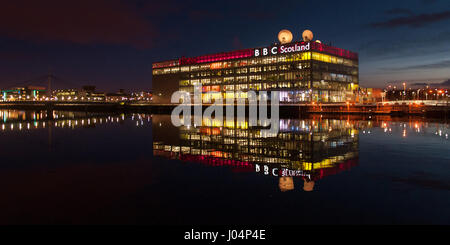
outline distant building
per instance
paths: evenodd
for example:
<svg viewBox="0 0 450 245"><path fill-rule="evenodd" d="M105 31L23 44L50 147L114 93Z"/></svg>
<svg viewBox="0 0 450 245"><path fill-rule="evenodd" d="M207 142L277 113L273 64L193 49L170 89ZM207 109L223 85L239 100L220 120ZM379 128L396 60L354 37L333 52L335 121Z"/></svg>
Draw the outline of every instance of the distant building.
<svg viewBox="0 0 450 245"><path fill-rule="evenodd" d="M88 99L90 99L94 101L106 101L106 94L103 92L96 92L89 94Z"/></svg>
<svg viewBox="0 0 450 245"><path fill-rule="evenodd" d="M82 87L82 91L80 92L80 96L90 101L106 101L106 95L104 92L100 92L96 91L96 86L90 85L86 85Z"/></svg>
<svg viewBox="0 0 450 245"><path fill-rule="evenodd" d="M96 88L96 86L92 85L85 85L82 87L82 91L89 92L95 92Z"/></svg>
<svg viewBox="0 0 450 245"><path fill-rule="evenodd" d="M109 101L113 102L120 101L148 101L148 102L152 100L152 93L150 92L143 92L145 91L138 92L134 92L130 94L126 93L124 89L120 89L118 92L112 93L108 93L106 96L106 100Z"/></svg>
<svg viewBox="0 0 450 245"><path fill-rule="evenodd" d="M383 89L377 88L361 88L359 92L360 97L360 101L358 102L367 103L371 103L382 102L382 101L385 96Z"/></svg>
<svg viewBox="0 0 450 245"><path fill-rule="evenodd" d="M64 89L54 90L53 92L53 96L55 100L72 101L105 101L106 99L106 94L103 92L96 92L95 90L95 86L83 86L81 90L77 89Z"/></svg>
<svg viewBox="0 0 450 245"><path fill-rule="evenodd" d="M118 101L125 101L129 100L130 96L129 94L125 93L125 91L124 89L120 89L118 92L114 93L107 93L106 96L106 100L109 101L115 102Z"/></svg>
<svg viewBox="0 0 450 245"><path fill-rule="evenodd" d="M6 101L6 100L10 101L31 100L37 100L42 99L45 95L46 91L46 87L30 86L27 86L23 87L15 87L10 89L2 90L0 93L1 93L1 97L0 99Z"/></svg>
<svg viewBox="0 0 450 245"><path fill-rule="evenodd" d="M143 101L152 101L152 93L150 92L146 92L142 91L140 92L132 93L131 96L130 100Z"/></svg>
<svg viewBox="0 0 450 245"><path fill-rule="evenodd" d="M383 92L386 94L386 100L390 101L409 100L449 100L450 96L449 89L443 88L435 88L425 87L417 89L407 88L409 89L401 89L394 87L390 87Z"/></svg>
<svg viewBox="0 0 450 245"><path fill-rule="evenodd" d="M143 91L142 92L126 93L124 89L120 89L118 92L112 93L108 93L96 91L96 86L87 85L80 88L82 89L73 88L52 90L51 96L47 95L45 87L30 86L22 87L16 87L9 89L0 90L0 101L24 101L43 100L66 101L108 101L112 102L131 101L145 101L150 102L152 99L152 93Z"/></svg>
<svg viewBox="0 0 450 245"><path fill-rule="evenodd" d="M52 93L53 97L57 99L58 100L78 100L79 95L79 91L76 89L61 89L57 90L54 90Z"/></svg>

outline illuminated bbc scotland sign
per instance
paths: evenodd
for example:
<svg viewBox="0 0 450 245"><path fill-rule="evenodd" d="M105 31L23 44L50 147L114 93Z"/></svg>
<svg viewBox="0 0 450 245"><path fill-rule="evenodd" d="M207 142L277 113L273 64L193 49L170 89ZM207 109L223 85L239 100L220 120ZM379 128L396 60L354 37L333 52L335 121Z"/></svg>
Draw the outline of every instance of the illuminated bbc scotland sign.
<svg viewBox="0 0 450 245"><path fill-rule="evenodd" d="M270 47L255 49L254 50L254 55L255 57L262 56L273 55L280 54L297 52L306 51L310 50L310 43L300 45L297 43L289 45L274 46Z"/></svg>

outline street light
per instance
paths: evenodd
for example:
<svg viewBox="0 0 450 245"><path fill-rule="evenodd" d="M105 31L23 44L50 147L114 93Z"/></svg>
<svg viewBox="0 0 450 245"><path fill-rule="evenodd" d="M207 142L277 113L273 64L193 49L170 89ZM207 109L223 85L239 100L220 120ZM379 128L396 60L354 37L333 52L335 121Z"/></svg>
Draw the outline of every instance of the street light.
<svg viewBox="0 0 450 245"><path fill-rule="evenodd" d="M403 82L404 91L403 92L403 100L405 100L406 94L406 84L407 83Z"/></svg>

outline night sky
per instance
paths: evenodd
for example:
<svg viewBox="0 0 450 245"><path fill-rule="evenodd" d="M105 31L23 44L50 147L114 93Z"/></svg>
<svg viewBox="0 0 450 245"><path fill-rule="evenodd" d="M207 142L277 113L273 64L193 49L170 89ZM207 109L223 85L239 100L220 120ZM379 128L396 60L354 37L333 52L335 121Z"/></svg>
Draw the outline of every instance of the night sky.
<svg viewBox="0 0 450 245"><path fill-rule="evenodd" d="M388 82L393 83L405 81L409 84L426 82L439 83L450 79L450 0L422 0L394 1L390 0L366 1L244 1L179 1L165 0L161 1L77 0L32 0L3 0L0 4L0 88L30 84L43 85L40 77L51 72L59 79L55 87L79 87L86 84L97 85L98 90L113 91L123 88L128 91L151 90L151 66L152 62L187 56L194 56L238 49L268 46L275 41L279 30L288 29L293 32L295 41L299 39L302 31L307 28L314 32L315 38L338 47L358 52L360 60L360 85L367 87L384 87Z"/></svg>

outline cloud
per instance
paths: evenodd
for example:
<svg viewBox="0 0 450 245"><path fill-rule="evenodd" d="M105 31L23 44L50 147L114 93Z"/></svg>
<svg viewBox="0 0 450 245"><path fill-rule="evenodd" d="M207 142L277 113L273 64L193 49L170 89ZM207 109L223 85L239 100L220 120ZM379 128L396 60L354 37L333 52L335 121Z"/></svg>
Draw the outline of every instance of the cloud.
<svg viewBox="0 0 450 245"><path fill-rule="evenodd" d="M411 86L426 86L429 84L425 83L415 83L411 84Z"/></svg>
<svg viewBox="0 0 450 245"><path fill-rule="evenodd" d="M424 26L430 24L450 19L450 11L445 11L441 12L428 14L411 15L406 17L399 17L391 19L386 21L374 23L368 25L374 28L393 28L397 27L406 26L416 28Z"/></svg>
<svg viewBox="0 0 450 245"><path fill-rule="evenodd" d="M450 87L450 79L447 80L440 83L417 83L411 84L414 86L426 86L428 85L434 87Z"/></svg>
<svg viewBox="0 0 450 245"><path fill-rule="evenodd" d="M383 56L384 59L391 58L404 58L419 57L425 55L434 55L437 57L441 57L448 51L448 42L450 42L450 32L449 31L433 34L429 36L419 35L412 38L405 36L396 38L376 39L363 43L357 50L362 54L367 55L366 59L380 60ZM431 45L424 45L426 44L433 44Z"/></svg>
<svg viewBox="0 0 450 245"><path fill-rule="evenodd" d="M19 0L0 3L0 35L7 36L11 38L36 41L63 41L81 44L102 44L127 45L139 48L147 48L152 46L152 40L158 36L158 32L156 28L139 13L138 9L131 5L119 0L85 0L71 1L49 0L33 1L35 0Z"/></svg>
<svg viewBox="0 0 450 245"><path fill-rule="evenodd" d="M417 70L422 70L439 69L446 68L450 67L450 60L443 60L445 61L441 61L433 63L417 65L408 66L404 67L387 68L383 68L383 70L398 71Z"/></svg>

